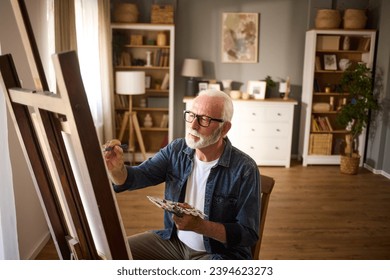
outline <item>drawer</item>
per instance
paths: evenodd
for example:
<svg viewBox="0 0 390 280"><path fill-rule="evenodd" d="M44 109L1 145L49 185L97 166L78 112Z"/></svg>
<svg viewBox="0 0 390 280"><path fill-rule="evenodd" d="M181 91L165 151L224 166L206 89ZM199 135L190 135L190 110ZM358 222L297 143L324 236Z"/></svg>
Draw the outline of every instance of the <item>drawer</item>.
<svg viewBox="0 0 390 280"><path fill-rule="evenodd" d="M240 106L236 109L236 107L232 121L240 124L244 122L291 122L292 115L291 108L279 106L265 106L261 107L251 106L244 107Z"/></svg>
<svg viewBox="0 0 390 280"><path fill-rule="evenodd" d="M242 124L239 128L235 129L235 133L239 133L240 136L246 138L258 138L269 137L287 137L290 135L291 125L287 123L245 123L247 124Z"/></svg>
<svg viewBox="0 0 390 280"><path fill-rule="evenodd" d="M276 107L269 107L265 108L264 113L265 111L265 119L262 120L270 121L274 121L278 122L281 121L290 122L292 117L292 113L290 108L283 107L279 107L275 106Z"/></svg>
<svg viewBox="0 0 390 280"><path fill-rule="evenodd" d="M261 147L260 157L264 160L283 160L290 157L289 144L284 138L274 138L270 137L272 138L263 139Z"/></svg>
<svg viewBox="0 0 390 280"><path fill-rule="evenodd" d="M236 111L233 116L233 122L238 121L235 123L250 122L259 122L264 121L265 117L265 111L263 110L259 110L254 108L250 108L250 107L243 110L238 113Z"/></svg>
<svg viewBox="0 0 390 280"><path fill-rule="evenodd" d="M286 139L268 138L261 141L253 139L243 142L241 140L237 147L238 148L249 155L257 162L272 160L283 160L289 157L288 146L285 140Z"/></svg>
<svg viewBox="0 0 390 280"><path fill-rule="evenodd" d="M288 137L291 133L291 125L288 123L263 123L259 125L259 128L263 137Z"/></svg>

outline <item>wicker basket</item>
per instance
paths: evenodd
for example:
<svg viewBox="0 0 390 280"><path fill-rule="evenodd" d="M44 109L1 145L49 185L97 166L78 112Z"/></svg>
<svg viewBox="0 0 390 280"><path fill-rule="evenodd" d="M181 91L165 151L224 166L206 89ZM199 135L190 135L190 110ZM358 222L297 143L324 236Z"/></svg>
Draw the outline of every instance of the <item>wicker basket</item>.
<svg viewBox="0 0 390 280"><path fill-rule="evenodd" d="M323 134L310 134L310 139L309 154L312 155L331 155L332 149L332 145L333 135L331 134L327 134L321 133Z"/></svg>
<svg viewBox="0 0 390 280"><path fill-rule="evenodd" d="M338 10L328 9L321 9L317 11L315 22L315 27L319 29L338 29L341 23L341 16L339 11Z"/></svg>
<svg viewBox="0 0 390 280"><path fill-rule="evenodd" d="M344 29L364 29L366 25L367 19L367 17L365 13L365 10L353 9L348 9L344 11L343 24Z"/></svg>
<svg viewBox="0 0 390 280"><path fill-rule="evenodd" d="M173 5L158 5L154 4L153 6L152 4L151 15L151 23L166 24L173 24L174 12Z"/></svg>
<svg viewBox="0 0 390 280"><path fill-rule="evenodd" d="M344 174L354 175L358 173L360 161L360 156L357 154L353 154L352 157L341 155L340 158L340 172Z"/></svg>
<svg viewBox="0 0 390 280"><path fill-rule="evenodd" d="M137 5L133 4L123 3L119 3L115 5L113 16L115 22L132 23L136 23L138 20L139 13Z"/></svg>

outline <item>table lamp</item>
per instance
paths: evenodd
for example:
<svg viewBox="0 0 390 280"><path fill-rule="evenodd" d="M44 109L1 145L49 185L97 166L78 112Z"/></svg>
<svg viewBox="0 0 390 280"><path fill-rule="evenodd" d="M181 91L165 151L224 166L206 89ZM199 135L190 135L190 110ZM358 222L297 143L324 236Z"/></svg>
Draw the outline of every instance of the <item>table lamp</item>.
<svg viewBox="0 0 390 280"><path fill-rule="evenodd" d="M279 90L281 98L285 99L283 100L288 100L290 92L290 79L288 76L286 82L280 82L279 86Z"/></svg>
<svg viewBox="0 0 390 280"><path fill-rule="evenodd" d="M137 113L133 112L132 105L132 95L141 95L145 93L145 72L141 71L116 71L116 94L129 95L129 110L124 114L118 139L122 141L125 130L128 122L129 122L129 151L135 152L135 147L134 140L133 136L135 131L140 149L143 156L144 160L146 160L146 153L144 143L139 124L137 117ZM133 158L134 161L134 155Z"/></svg>
<svg viewBox="0 0 390 280"><path fill-rule="evenodd" d="M202 61L198 59L185 59L184 61L181 75L185 77L190 77L187 81L186 88L186 95L189 96L195 96L198 91L195 78L202 77L203 75Z"/></svg>

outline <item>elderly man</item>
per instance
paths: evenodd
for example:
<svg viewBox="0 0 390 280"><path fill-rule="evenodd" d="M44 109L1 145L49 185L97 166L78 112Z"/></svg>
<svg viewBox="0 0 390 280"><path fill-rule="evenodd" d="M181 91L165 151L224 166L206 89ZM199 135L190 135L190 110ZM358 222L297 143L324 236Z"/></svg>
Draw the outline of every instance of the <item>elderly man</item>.
<svg viewBox="0 0 390 280"><path fill-rule="evenodd" d="M176 139L162 149L157 154L140 165L132 167L124 165L123 152L117 140L110 141L107 146L114 147L112 151L105 152L105 160L116 192L131 190L152 186L165 182L165 199L179 203L183 208L194 207L204 212L205 218L188 214L178 215L165 211L164 216L164 229L142 233L128 238L133 259L251 259L251 248L258 240L260 192L260 175L257 165L250 157L233 146L226 136L230 128L233 114L233 105L230 97L221 91L207 90L202 92L193 100L191 110L184 111L184 116L187 126L185 139Z"/></svg>

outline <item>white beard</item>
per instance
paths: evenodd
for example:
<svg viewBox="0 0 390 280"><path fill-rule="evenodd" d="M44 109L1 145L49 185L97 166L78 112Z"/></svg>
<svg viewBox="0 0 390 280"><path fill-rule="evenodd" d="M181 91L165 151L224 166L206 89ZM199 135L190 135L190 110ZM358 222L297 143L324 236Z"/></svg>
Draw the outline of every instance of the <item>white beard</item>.
<svg viewBox="0 0 390 280"><path fill-rule="evenodd" d="M187 131L186 137L185 139L188 146L193 149L198 149L206 147L211 145L217 142L221 136L222 126L221 126L215 130L210 136L205 137L200 134L195 130L188 128ZM199 141L195 141L191 135L189 134L199 137Z"/></svg>

